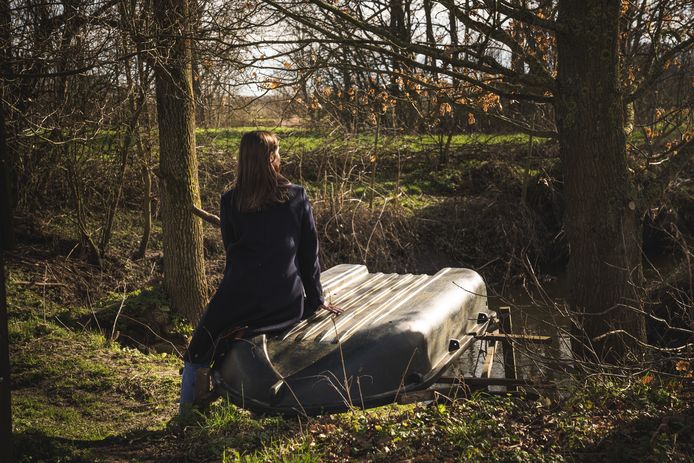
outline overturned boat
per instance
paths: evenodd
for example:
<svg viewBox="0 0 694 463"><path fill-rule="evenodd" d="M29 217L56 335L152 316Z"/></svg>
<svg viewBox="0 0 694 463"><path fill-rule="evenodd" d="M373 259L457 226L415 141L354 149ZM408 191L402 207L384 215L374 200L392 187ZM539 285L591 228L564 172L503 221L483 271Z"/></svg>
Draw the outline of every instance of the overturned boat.
<svg viewBox="0 0 694 463"><path fill-rule="evenodd" d="M264 334L231 343L223 358L217 361L212 370L213 383L218 392L239 406L259 413L282 414L316 414L343 411L351 407L367 408L392 403L399 394L427 388L436 381L451 363L471 346L475 337L484 333L489 323L486 288L480 275L470 269L444 268L434 275L426 275L369 273L365 265L342 264L321 273L325 298L346 311L337 316L327 311L320 311L284 332L269 336Z"/></svg>

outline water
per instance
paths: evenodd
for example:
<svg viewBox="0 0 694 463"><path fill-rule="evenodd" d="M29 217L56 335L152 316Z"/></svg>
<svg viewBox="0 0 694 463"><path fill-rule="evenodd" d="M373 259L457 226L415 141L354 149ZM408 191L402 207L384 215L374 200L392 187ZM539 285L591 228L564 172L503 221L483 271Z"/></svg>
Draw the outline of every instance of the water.
<svg viewBox="0 0 694 463"><path fill-rule="evenodd" d="M564 282L562 278L557 278L542 284L541 290L536 289L531 291L519 285L505 288L502 294L491 294L488 301L489 309L495 311L504 306L511 307L512 332L518 334L551 336L552 340L550 345L534 344L520 341L514 344L517 377L539 381L556 380L560 374L556 365L569 362L571 358L571 351L569 334L569 322L565 315ZM448 372L448 375L482 377L482 369L487 351L487 341L477 341L471 348L464 352ZM491 377L505 378L503 360L503 343L497 343Z"/></svg>
<svg viewBox="0 0 694 463"><path fill-rule="evenodd" d="M543 335L552 337L552 345L539 345L519 342L515 344L516 367L518 378L537 380L560 380L562 376L559 366L570 366L572 358L570 336L570 324L565 305L567 282L563 274L542 282L539 289L535 284L531 290L519 285L504 287L498 295L490 293L488 304L491 311L503 306L510 306L513 326L512 332L531 335ZM486 342L478 341L464 353L446 374L481 377L485 357ZM681 263L676 256L671 254L656 257L644 262L644 274L647 281L657 281L673 273ZM505 378L503 360L503 345L497 345L492 371L492 377Z"/></svg>

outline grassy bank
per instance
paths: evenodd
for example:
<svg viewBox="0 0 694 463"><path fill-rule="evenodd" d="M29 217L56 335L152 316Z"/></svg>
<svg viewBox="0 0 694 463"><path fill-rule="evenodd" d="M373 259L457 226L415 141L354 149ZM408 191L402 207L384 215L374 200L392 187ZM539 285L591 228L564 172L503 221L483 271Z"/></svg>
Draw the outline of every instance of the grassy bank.
<svg viewBox="0 0 694 463"><path fill-rule="evenodd" d="M374 135L347 136L343 134L295 129L280 129L283 173L292 181L308 187L322 241L322 261L326 267L343 262L365 262L372 271L433 272L443 265L485 268L487 281L498 284L520 272L525 253L533 263L561 264L565 246L559 233L560 195L557 180L556 147L549 142L535 140L533 157L528 157L528 138L520 134L492 135L456 135L450 140L448 164L440 165L438 158L441 147L437 138L424 135L380 136L376 147ZM72 188L53 165L37 183L37 191L19 204L18 233L44 250L82 259L87 251L80 239L77 213L71 200ZM203 207L213 213L219 210L219 197L232 181L238 142L246 127L230 129L198 130L199 174ZM143 226L141 217L143 186L139 161L125 172L124 187L104 262L109 276L128 265L128 257L137 249ZM96 242L108 217L107 205L117 187L118 159L96 156L69 169L77 169L79 185L84 191L80 206L82 224ZM151 161L154 183L152 192L154 221L150 249L159 253L161 243L156 175L157 152L153 152ZM205 244L210 274L216 274L221 251L217 229L207 226ZM134 265L137 276L147 278L149 273ZM154 260L155 272L160 264Z"/></svg>
<svg viewBox="0 0 694 463"><path fill-rule="evenodd" d="M536 401L482 395L464 396L452 404L398 406L306 419L254 416L220 400L209 412L182 423L175 418L181 351L192 327L173 313L161 288L161 228L155 212L150 249L142 259L131 259L142 230L139 174L131 169L115 221L112 240L101 269L86 262L77 238L74 211L60 196L62 181L51 176L51 198L35 197L44 207L18 210L18 247L8 256L15 441L21 461L338 461L436 462L443 461L687 461L694 455L691 365L682 363L671 378L646 372L620 377L596 376L581 380L566 378L557 392ZM320 235L323 267L342 263L366 263L371 271L432 272L447 265L477 268L492 288L523 280L528 263L541 273L562 270L566 257L561 220L561 185L554 144L542 141L529 156L526 136L454 136L447 166L438 165L440 145L434 137L382 137L374 150L374 138L280 129L284 173L309 189ZM235 147L246 128L198 131L201 187L204 207L214 213L233 172ZM86 171L85 222L96 237L102 223L104 199L113 191L109 159ZM224 258L218 230L206 226L204 246L210 289L220 276ZM677 222L689 237L691 186L685 182L669 194L675 211L660 227ZM675 248L667 239L649 252L660 255Z"/></svg>
<svg viewBox="0 0 694 463"><path fill-rule="evenodd" d="M486 282L498 289L523 279L529 263L537 274L561 274L569 254L562 223L562 182L556 143L547 139L531 139L521 134L457 134L449 140L429 135L402 135L389 133L352 135L330 130L267 127L279 133L283 172L289 179L308 188L314 207L323 245L321 258L326 267L343 262L363 262L373 271L434 272L442 266L461 266L483 269ZM20 234L60 253L81 258L87 253L76 224L83 223L86 232L97 242L109 217L108 205L118 187L119 158L114 150L118 145L106 132L98 139L75 146L73 156L59 156L54 147L37 138L31 148L40 155L33 174L22 187L17 224ZM152 148L146 161L137 152L126 170L112 238L107 249L105 266L113 265L108 274L128 264L126 258L136 250L142 232L143 164L148 163L153 181L153 231L150 250L160 252L156 144L152 138L146 145ZM649 258L669 253L694 233L693 190L689 165L667 191L660 208L647 211L644 244ZM217 129L198 129L197 136L201 193L204 208L214 213L219 209L219 197L233 179L238 144L243 133L255 126ZM205 243L210 275L218 272L221 249L217 230L207 227ZM642 158L633 152L634 171L643 172ZM73 186L83 192L78 209L73 201ZM445 149L448 153L447 164L440 163L440 153ZM649 178L638 178L638 182L647 183Z"/></svg>
<svg viewBox="0 0 694 463"><path fill-rule="evenodd" d="M89 462L162 461L292 462L408 461L413 462L470 461L547 462L580 461L690 461L694 451L694 391L691 384L691 365L681 365L677 377L661 377L645 372L630 377L614 378L597 376L578 382L567 378L558 390L537 400L461 393L455 402L403 406L397 405L314 418L258 417L220 400L206 413L180 420L175 417L180 363L176 355L136 349L111 340L124 327L107 324L103 314L120 295L107 295L89 307L60 305L36 285L26 284L39 278L11 263L9 289L15 445L21 461ZM166 299L149 290L126 294L124 311L158 311L166 309ZM93 311L92 321L101 317L102 325L84 323Z"/></svg>

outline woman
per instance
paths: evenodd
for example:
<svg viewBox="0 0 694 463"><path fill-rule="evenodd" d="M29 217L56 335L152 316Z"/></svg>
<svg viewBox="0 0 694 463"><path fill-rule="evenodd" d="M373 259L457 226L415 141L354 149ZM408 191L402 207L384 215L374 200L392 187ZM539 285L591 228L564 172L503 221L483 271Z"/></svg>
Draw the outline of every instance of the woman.
<svg viewBox="0 0 694 463"><path fill-rule="evenodd" d="M265 131L254 131L244 134L240 143L237 178L234 186L221 197L221 232L226 254L224 277L198 325L185 355L181 390L180 411L190 407L194 400L194 384L197 370L209 366L213 359L217 340L222 332L232 327L247 327L265 332L276 331L287 328L321 308L337 313L341 310L329 305L325 307L321 289L318 253L318 240L311 207L305 191L302 187L292 184L281 174L278 140L272 133Z"/></svg>

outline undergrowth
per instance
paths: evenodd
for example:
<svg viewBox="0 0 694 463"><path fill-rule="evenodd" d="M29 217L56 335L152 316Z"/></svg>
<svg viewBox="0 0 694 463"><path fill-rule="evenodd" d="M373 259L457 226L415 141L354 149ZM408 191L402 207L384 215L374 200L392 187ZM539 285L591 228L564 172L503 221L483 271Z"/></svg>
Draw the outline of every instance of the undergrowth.
<svg viewBox="0 0 694 463"><path fill-rule="evenodd" d="M691 384L691 366L683 366L678 377L662 377L649 373L628 377L590 376L587 380L565 380L558 391L535 400L482 394L462 395L455 402L385 407L310 418L258 416L220 399L208 411L181 418L176 417L179 360L167 354L147 354L112 342L96 331L63 324L58 317L65 309L57 304L47 304L46 312L36 310L37 292L10 282L11 324L15 445L22 461L212 461L235 462L331 462L372 461L452 462L687 461L694 453L694 396Z"/></svg>
<svg viewBox="0 0 694 463"><path fill-rule="evenodd" d="M76 238L73 212L65 202L32 210L28 201L17 225L19 245L8 257L15 444L22 461L140 461L317 462L380 461L385 462L506 461L511 462L616 461L690 461L694 453L694 416L691 383L682 382L692 367L683 364L675 381L648 373L632 377L592 377L586 381L566 380L558 392L536 401L476 394L449 404L387 407L314 418L258 417L222 401L186 422L175 418L180 362L178 356L192 327L186 320L175 317L161 288L161 230L155 215L149 252L139 261L131 258L141 235L138 182L131 178L115 223L113 240L100 269L84 261ZM321 260L325 269L337 263L366 263L371 271L434 272L446 265L478 268L492 287L513 278L529 263L546 271L563 267L567 253L561 225L561 182L551 144L543 144L538 159L525 160L525 140L511 137L476 144L463 137L452 142L451 163L445 167L435 165L436 147L426 138L385 141L373 160L369 137L325 143L320 134L281 131L284 172L294 181L304 184L309 191L321 239ZM204 208L213 212L218 208L219 195L232 179L234 144L242 132L211 131L200 136L200 180ZM682 189L667 208L674 220L656 217L676 240L691 233L690 189ZM210 288L214 288L225 262L217 228L206 226L204 247ZM679 288L688 286L677 282L653 291L654 300L682 299ZM102 209L87 200L88 223L96 229ZM103 198L109 185L95 181L88 184ZM680 279L691 286L691 272L684 270ZM92 173L102 175L106 165ZM681 228L666 228L676 222Z"/></svg>

